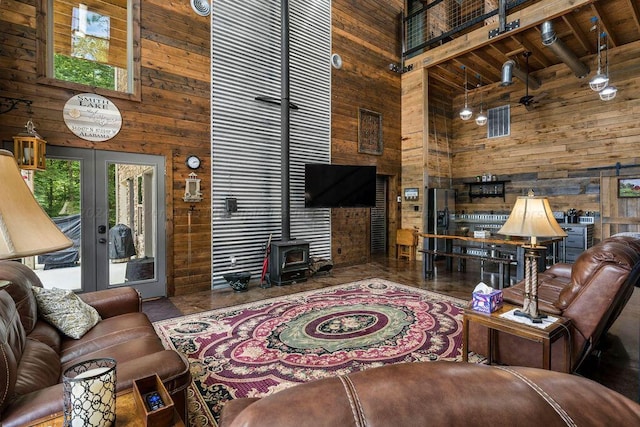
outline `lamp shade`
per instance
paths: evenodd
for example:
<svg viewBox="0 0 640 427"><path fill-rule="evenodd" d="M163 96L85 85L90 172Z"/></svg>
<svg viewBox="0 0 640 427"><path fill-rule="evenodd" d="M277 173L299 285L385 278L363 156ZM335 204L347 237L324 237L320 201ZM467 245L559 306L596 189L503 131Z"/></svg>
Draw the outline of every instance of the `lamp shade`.
<svg viewBox="0 0 640 427"><path fill-rule="evenodd" d="M73 242L62 233L37 202L22 176L12 153L6 150L0 150L0 201L0 259L11 259L47 253L63 249L71 246Z"/></svg>
<svg viewBox="0 0 640 427"><path fill-rule="evenodd" d="M530 195L526 196L518 197L509 217L498 233L504 235L524 237L531 237L531 241L535 246L537 237L563 237L567 235L557 222L553 215L547 198Z"/></svg>
<svg viewBox="0 0 640 427"><path fill-rule="evenodd" d="M92 359L81 362L70 367L63 372L64 425L71 427L109 427L115 425L116 415L116 360L111 358L103 358L99 359Z"/></svg>

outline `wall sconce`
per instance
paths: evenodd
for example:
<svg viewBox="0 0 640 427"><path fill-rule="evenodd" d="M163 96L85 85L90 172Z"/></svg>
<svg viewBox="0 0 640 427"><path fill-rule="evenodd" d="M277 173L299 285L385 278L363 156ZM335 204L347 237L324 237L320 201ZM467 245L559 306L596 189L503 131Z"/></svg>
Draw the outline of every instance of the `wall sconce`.
<svg viewBox="0 0 640 427"><path fill-rule="evenodd" d="M185 187L185 193L183 199L186 202L198 202L202 201L202 194L201 190L200 185L201 180L197 176L196 172L191 172L186 180Z"/></svg>
<svg viewBox="0 0 640 427"><path fill-rule="evenodd" d="M13 137L14 143L14 155L20 169L27 170L46 170L46 142L36 131L31 117L26 123L24 131Z"/></svg>

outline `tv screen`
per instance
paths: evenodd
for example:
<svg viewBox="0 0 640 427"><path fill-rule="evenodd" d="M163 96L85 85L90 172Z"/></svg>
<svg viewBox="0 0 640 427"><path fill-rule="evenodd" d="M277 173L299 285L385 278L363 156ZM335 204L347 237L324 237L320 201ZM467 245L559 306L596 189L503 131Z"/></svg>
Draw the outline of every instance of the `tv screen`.
<svg viewBox="0 0 640 427"><path fill-rule="evenodd" d="M376 201L376 166L368 166L339 165L323 164L305 164L305 207L311 208L370 207L375 207Z"/></svg>

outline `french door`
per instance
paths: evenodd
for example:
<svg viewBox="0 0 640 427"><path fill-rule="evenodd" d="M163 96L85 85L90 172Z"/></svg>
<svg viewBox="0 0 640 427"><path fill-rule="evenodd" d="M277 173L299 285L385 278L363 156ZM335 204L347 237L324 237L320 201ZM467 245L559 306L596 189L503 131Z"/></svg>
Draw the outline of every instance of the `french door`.
<svg viewBox="0 0 640 427"><path fill-rule="evenodd" d="M146 298L166 296L164 170L165 158L160 156L49 146L47 150L47 170L35 172L31 179L35 196L40 204L59 227L74 243L71 248L25 260L35 270L45 287L57 287L83 292L126 286L134 287Z"/></svg>

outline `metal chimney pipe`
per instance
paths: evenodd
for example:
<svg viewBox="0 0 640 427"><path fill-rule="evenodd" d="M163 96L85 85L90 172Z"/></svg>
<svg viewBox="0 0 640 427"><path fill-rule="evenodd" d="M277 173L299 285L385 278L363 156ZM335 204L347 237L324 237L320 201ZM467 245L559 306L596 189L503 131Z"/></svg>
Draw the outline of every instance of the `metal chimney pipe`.
<svg viewBox="0 0 640 427"><path fill-rule="evenodd" d="M574 73L579 78L583 78L589 74L590 70L588 66L579 60L575 54L566 46L562 40L558 39L551 21L545 21L541 26L542 44L552 50L560 60L566 64Z"/></svg>
<svg viewBox="0 0 640 427"><path fill-rule="evenodd" d="M508 86L514 83L513 82L512 77L515 76L519 79L526 83L527 79L528 78L529 87L535 90L540 88L541 82L536 78L530 75L527 77L527 73L519 69L516 62L512 60L508 60L503 64L502 69L502 73L501 86Z"/></svg>
<svg viewBox="0 0 640 427"><path fill-rule="evenodd" d="M515 66L515 61L511 60L507 60L504 64L503 63L501 76L502 76L501 86L508 86L512 84L513 84L512 75L513 77L513 70Z"/></svg>
<svg viewBox="0 0 640 427"><path fill-rule="evenodd" d="M289 62L289 4L288 0L282 0L281 5L281 103L281 206L281 212L282 216L281 223L282 233L281 240L285 242L290 241L290 158L289 154L290 142L290 85Z"/></svg>

